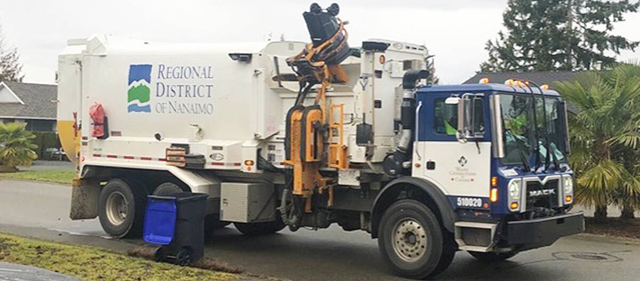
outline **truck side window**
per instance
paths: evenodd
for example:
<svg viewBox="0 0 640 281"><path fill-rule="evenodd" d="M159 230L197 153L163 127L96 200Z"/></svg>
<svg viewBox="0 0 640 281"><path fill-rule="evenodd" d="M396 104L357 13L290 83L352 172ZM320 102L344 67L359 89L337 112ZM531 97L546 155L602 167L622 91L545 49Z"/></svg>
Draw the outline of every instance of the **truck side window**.
<svg viewBox="0 0 640 281"><path fill-rule="evenodd" d="M445 98L441 99L436 99L434 103L434 129L435 133L440 134L451 135L455 136L457 132L458 116L457 105L453 104L445 104Z"/></svg>
<svg viewBox="0 0 640 281"><path fill-rule="evenodd" d="M484 133L485 131L484 116L484 100L480 99L474 99L473 101L474 111L473 109L474 114L473 119L473 128L474 132L480 133Z"/></svg>

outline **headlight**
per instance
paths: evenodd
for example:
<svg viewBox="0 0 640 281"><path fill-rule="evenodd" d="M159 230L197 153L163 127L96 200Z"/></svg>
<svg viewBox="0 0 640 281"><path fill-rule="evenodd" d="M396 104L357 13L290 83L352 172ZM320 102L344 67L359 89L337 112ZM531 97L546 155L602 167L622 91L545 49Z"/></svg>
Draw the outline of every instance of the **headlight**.
<svg viewBox="0 0 640 281"><path fill-rule="evenodd" d="M564 181L563 186L565 195L566 194L571 194L573 191L573 178L569 176L563 178Z"/></svg>
<svg viewBox="0 0 640 281"><path fill-rule="evenodd" d="M511 181L509 184L509 194L511 199L519 199L520 195L520 184L517 182L519 181Z"/></svg>

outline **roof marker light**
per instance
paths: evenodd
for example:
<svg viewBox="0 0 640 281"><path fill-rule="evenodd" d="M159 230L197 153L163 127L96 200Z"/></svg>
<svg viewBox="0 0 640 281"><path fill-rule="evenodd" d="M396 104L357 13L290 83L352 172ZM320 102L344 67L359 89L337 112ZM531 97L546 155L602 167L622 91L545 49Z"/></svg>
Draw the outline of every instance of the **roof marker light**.
<svg viewBox="0 0 640 281"><path fill-rule="evenodd" d="M539 87L544 90L549 90L550 88L549 84L543 84Z"/></svg>
<svg viewBox="0 0 640 281"><path fill-rule="evenodd" d="M504 83L505 85L510 86L514 86L514 80L512 79L507 79Z"/></svg>
<svg viewBox="0 0 640 281"><path fill-rule="evenodd" d="M488 77L484 77L480 79L479 82L480 84L484 84L489 83L489 79Z"/></svg>

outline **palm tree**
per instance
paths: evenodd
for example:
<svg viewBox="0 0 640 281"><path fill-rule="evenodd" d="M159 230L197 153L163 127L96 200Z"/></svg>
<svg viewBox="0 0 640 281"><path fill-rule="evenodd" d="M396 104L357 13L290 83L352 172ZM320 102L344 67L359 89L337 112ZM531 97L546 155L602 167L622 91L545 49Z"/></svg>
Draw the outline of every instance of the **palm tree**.
<svg viewBox="0 0 640 281"><path fill-rule="evenodd" d="M576 200L588 207L595 206L595 216L597 221L603 221L607 215L607 206L613 203L628 211L640 206L640 155L638 151L640 143L640 65L622 64L609 71L584 73L572 82L557 83L556 87L564 98L577 109L569 115L570 139L572 150L569 161L577 176Z"/></svg>
<svg viewBox="0 0 640 281"><path fill-rule="evenodd" d="M33 150L37 148L37 146L31 142L36 136L32 133L25 130L26 123L0 123L0 171L17 171L16 165L27 166L31 165L31 162L37 158L37 153Z"/></svg>

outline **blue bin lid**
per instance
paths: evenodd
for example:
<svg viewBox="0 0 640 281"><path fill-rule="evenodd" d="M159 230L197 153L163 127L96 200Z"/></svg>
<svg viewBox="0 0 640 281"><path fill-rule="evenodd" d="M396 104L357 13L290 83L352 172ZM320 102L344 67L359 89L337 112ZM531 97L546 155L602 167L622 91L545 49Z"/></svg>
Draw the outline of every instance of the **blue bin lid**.
<svg viewBox="0 0 640 281"><path fill-rule="evenodd" d="M175 199L171 200L166 200L155 198L149 195L148 199L143 229L143 240L149 243L159 245L166 245L170 244L174 237L176 224L177 210Z"/></svg>

